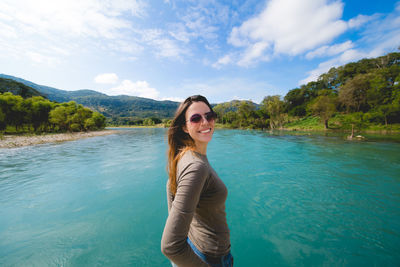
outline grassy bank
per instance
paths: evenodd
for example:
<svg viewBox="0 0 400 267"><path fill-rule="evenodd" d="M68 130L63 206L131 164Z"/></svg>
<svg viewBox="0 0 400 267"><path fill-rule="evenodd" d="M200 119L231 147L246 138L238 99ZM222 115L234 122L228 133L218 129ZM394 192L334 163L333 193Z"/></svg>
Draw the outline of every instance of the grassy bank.
<svg viewBox="0 0 400 267"><path fill-rule="evenodd" d="M310 116L286 124L282 127L286 130L290 130L294 131L298 130L307 131L330 131L347 132L351 132L352 127L352 123L344 121L341 116L336 116L329 120L328 129L325 129L325 125L321 122L320 117ZM400 124L390 124L386 126L385 125L369 123L365 122L353 122L355 132L362 133L370 133L393 134L400 134Z"/></svg>

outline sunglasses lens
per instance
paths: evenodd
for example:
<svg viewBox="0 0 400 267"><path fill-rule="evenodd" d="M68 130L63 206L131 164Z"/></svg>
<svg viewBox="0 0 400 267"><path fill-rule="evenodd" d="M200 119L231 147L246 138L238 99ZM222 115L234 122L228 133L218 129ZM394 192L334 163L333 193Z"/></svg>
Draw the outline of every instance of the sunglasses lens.
<svg viewBox="0 0 400 267"><path fill-rule="evenodd" d="M193 123L197 123L201 121L202 117L200 114L195 114L191 116L190 121Z"/></svg>
<svg viewBox="0 0 400 267"><path fill-rule="evenodd" d="M203 116L199 114L195 114L190 117L190 122L194 123L198 123L201 122ZM216 113L212 112L206 112L204 116L207 121L209 122L213 121L216 117Z"/></svg>
<svg viewBox="0 0 400 267"><path fill-rule="evenodd" d="M205 114L205 116L208 122L209 120L209 122L215 119L215 113L213 112L209 112Z"/></svg>

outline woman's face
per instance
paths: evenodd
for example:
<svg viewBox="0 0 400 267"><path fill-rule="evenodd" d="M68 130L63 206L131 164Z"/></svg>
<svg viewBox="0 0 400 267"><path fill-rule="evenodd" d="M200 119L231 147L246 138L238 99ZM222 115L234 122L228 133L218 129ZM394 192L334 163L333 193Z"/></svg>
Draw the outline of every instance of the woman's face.
<svg viewBox="0 0 400 267"><path fill-rule="evenodd" d="M210 141L211 141L214 130L215 120L213 119L209 121L205 118L205 114L211 111L207 104L203 102L193 102L187 110L185 115L186 119L186 124L183 128L184 131L190 135L195 142L197 148L206 145ZM199 114L202 116L200 121L196 123L191 121L190 118L195 114Z"/></svg>

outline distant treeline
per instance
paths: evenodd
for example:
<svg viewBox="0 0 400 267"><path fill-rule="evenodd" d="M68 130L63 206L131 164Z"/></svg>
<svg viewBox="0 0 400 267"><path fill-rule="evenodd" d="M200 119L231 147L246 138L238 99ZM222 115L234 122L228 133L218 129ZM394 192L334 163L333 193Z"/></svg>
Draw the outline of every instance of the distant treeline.
<svg viewBox="0 0 400 267"><path fill-rule="evenodd" d="M348 129L354 127L360 129L400 130L400 53L391 53L377 58L365 59L332 69L321 75L318 79L291 90L284 96L277 95L266 96L260 104L256 104L250 101L234 101L213 105L218 117L217 122L229 128L277 129L281 128L302 129ZM0 77L0 131L13 128L17 131L80 131L104 128L106 115L108 125L153 125L162 123L167 127L179 103L170 101L157 101L150 99L128 96L115 96L111 97L91 90L67 91L36 85L35 89L10 79ZM51 95L55 100L61 94L60 99L74 99L68 103L58 104L40 96ZM93 112L81 104L103 113Z"/></svg>
<svg viewBox="0 0 400 267"><path fill-rule="evenodd" d="M135 117L112 117L107 119L106 121L108 125L117 126L121 125L132 126L154 126L154 125L163 123L164 124L171 120L167 119L161 119L157 117L149 117L145 118Z"/></svg>
<svg viewBox="0 0 400 267"><path fill-rule="evenodd" d="M0 131L15 132L51 132L82 131L103 129L105 126L105 118L102 114L95 112L72 101L65 103L58 103L50 101L40 96L36 96L24 98L19 95L15 95L9 92L4 93L0 93Z"/></svg>
<svg viewBox="0 0 400 267"><path fill-rule="evenodd" d="M283 98L278 95L265 97L259 106L249 101L234 101L217 105L213 108L218 115L218 122L233 128L281 128L294 125L298 122L311 117L319 117L325 128L334 128L341 129L355 126L361 129L374 125L383 125L383 127L400 122L400 53L391 53L381 57L370 59L363 59L355 63L349 63L343 66L332 68L326 73L321 75L317 80L289 91Z"/></svg>

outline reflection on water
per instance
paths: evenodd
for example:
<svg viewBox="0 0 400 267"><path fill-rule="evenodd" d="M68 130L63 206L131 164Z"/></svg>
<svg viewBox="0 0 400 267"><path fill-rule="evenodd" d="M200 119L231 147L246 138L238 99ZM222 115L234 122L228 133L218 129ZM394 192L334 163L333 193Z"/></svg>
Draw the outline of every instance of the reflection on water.
<svg viewBox="0 0 400 267"><path fill-rule="evenodd" d="M295 135L257 131L217 130L208 150L209 161L228 187L227 213L235 262L238 266L392 265L400 264L400 144L391 142L348 142L339 136ZM169 266L168 262L160 252L160 239L167 214L165 193L166 129L123 129L116 134L61 143L0 150L0 248L0 266Z"/></svg>

